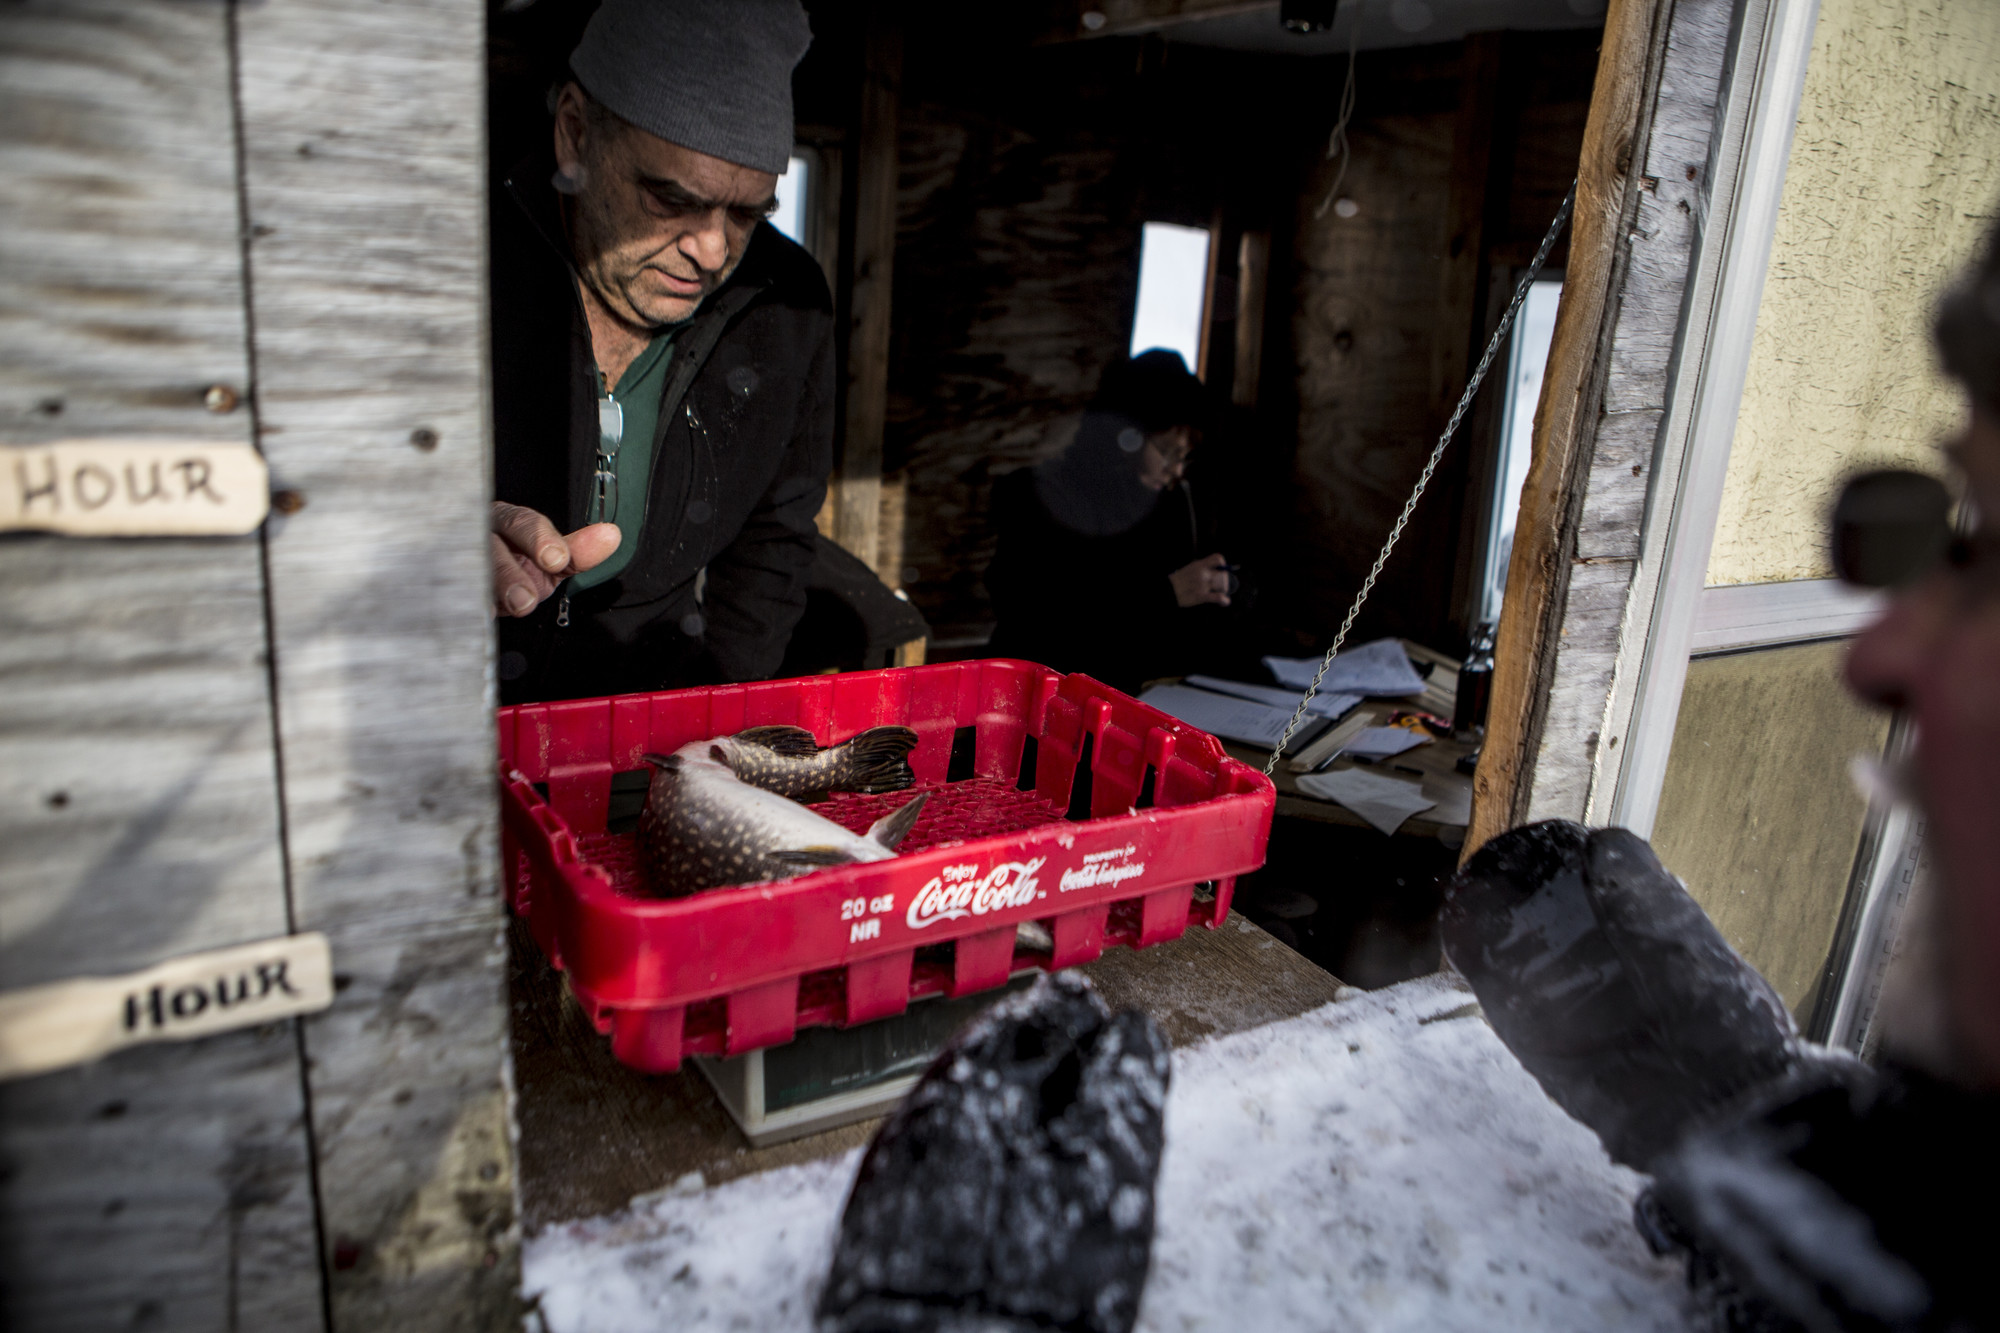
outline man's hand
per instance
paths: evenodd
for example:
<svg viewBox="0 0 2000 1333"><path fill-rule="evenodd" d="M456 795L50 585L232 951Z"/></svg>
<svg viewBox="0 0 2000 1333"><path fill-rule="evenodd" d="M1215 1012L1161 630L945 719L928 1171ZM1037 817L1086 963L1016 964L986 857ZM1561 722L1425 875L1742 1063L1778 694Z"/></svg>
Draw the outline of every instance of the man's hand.
<svg viewBox="0 0 2000 1333"><path fill-rule="evenodd" d="M1231 574L1225 557L1218 552L1183 566L1169 576L1178 606L1184 608L1210 603L1226 606L1230 604Z"/></svg>
<svg viewBox="0 0 2000 1333"><path fill-rule="evenodd" d="M492 504L490 544L496 615L528 616L564 579L595 567L617 550L622 537L617 525L608 522L589 525L563 537L546 517L532 509L496 501Z"/></svg>

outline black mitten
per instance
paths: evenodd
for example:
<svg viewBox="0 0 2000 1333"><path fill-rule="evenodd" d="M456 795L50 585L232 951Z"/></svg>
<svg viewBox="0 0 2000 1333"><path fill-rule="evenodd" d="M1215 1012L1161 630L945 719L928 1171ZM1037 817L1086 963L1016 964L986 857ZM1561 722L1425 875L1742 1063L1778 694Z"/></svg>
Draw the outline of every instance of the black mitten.
<svg viewBox="0 0 2000 1333"><path fill-rule="evenodd" d="M817 1310L823 1333L1060 1329L1091 1333L1127 1333L1135 1321L1148 1267L1170 1057L1166 1038L1149 1018L1133 1011L1113 1016L1081 974L1062 973L991 1009L959 1034L881 1129L864 1158L844 1212L831 1272Z"/></svg>
<svg viewBox="0 0 2000 1333"><path fill-rule="evenodd" d="M1781 998L1734 950L1643 840L1623 829L1590 830L1568 821L1548 821L1503 834L1482 847L1448 884L1441 923L1446 955L1471 984L1497 1034L1562 1109L1597 1132L1614 1158L1643 1171L1693 1124L1754 1092L1823 1072L1833 1078L1852 1063L1801 1043Z"/></svg>

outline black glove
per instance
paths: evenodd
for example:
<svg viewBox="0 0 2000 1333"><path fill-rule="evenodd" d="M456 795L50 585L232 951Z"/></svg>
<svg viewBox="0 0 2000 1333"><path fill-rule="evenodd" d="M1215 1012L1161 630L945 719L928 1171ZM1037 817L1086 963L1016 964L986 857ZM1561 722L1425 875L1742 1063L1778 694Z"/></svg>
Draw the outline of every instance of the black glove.
<svg viewBox="0 0 2000 1333"><path fill-rule="evenodd" d="M1990 1202L2000 1187L2000 1094L1962 1089L1916 1072L1892 1067L1793 1094L1781 1093L1724 1122L1699 1129L1656 1162L1657 1184L1641 1201L1640 1227L1657 1251L1687 1250L1691 1287L1716 1328L1753 1331L1854 1330L1936 1333L2000 1329L2000 1291L1989 1269L1996 1238Z"/></svg>
<svg viewBox="0 0 2000 1333"><path fill-rule="evenodd" d="M1779 995L1734 950L1643 840L1623 829L1590 830L1568 821L1549 821L1505 833L1481 847L1447 886L1441 924L1446 954L1471 984L1497 1034L1562 1109L1597 1132L1613 1158L1643 1171L1694 1124L1754 1093L1825 1070L1834 1075L1855 1063L1803 1044Z"/></svg>
<svg viewBox="0 0 2000 1333"><path fill-rule="evenodd" d="M1082 975L1063 972L996 1006L959 1033L882 1128L864 1157L844 1213L830 1275L817 1310L823 1333L1036 1329L1128 1333L1136 1318L1149 1260L1170 1056L1166 1038L1148 1017L1132 1011L1113 1016Z"/></svg>

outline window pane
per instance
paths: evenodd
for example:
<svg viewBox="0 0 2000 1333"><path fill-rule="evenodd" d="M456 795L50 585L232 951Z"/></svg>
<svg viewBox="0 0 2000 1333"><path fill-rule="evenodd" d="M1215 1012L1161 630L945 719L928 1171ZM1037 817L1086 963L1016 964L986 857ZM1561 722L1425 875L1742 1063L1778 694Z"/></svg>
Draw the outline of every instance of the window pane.
<svg viewBox="0 0 2000 1333"><path fill-rule="evenodd" d="M1191 370L1197 368L1204 320L1210 232L1206 229L1151 222L1144 224L1139 289L1130 349L1134 355L1154 347L1177 351Z"/></svg>
<svg viewBox="0 0 2000 1333"><path fill-rule="evenodd" d="M778 180L775 191L778 206L770 221L775 228L799 244L805 245L804 225L810 172L808 163L804 157L794 156L789 159L788 169Z"/></svg>
<svg viewBox="0 0 2000 1333"><path fill-rule="evenodd" d="M1542 279L1533 284L1518 316L1510 347L1500 457L1496 471L1498 489L1488 533L1485 589L1480 620L1493 622L1498 620L1516 524L1521 492L1532 457L1533 418L1538 403L1563 283L1561 279Z"/></svg>

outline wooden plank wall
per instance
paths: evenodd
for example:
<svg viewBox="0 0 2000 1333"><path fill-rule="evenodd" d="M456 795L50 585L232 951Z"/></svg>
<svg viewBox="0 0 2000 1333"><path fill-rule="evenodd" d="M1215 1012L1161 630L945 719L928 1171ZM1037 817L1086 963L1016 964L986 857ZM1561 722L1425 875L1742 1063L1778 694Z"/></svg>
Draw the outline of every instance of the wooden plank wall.
<svg viewBox="0 0 2000 1333"><path fill-rule="evenodd" d="M1364 54L1359 68L1356 115L1348 133L1353 158L1340 191L1359 207L1352 217L1316 212L1335 169L1324 164L1299 196L1290 325L1297 408L1296 509L1297 581L1283 590L1302 645L1324 648L1386 536L1459 394L1495 314L1485 308L1494 266L1526 264L1575 172L1590 95L1595 32L1479 36L1459 46ZM1476 414L1451 447L1358 624L1356 641L1394 633L1450 651L1464 647L1462 540L1471 533L1465 510L1479 508L1467 480L1480 475L1490 440ZM1504 377L1494 377L1481 402L1497 403ZM1552 272L1566 263L1566 243L1551 256Z"/></svg>
<svg viewBox="0 0 2000 1333"><path fill-rule="evenodd" d="M259 432L279 485L298 490L306 505L269 544L272 627L291 869L300 928L327 932L343 991L334 1009L305 1023L333 1321L340 1328L491 1328L514 1301L516 1240L502 1053L506 1038L490 711L490 630L484 540L490 485L487 415L483 8L473 0L435 0L385 9L370 0L291 0L240 10L239 55Z"/></svg>
<svg viewBox="0 0 2000 1333"><path fill-rule="evenodd" d="M1567 292L1536 425L1536 463L1524 493L1496 671L1492 723L1478 776L1470 851L1490 835L1531 819L1584 817L1637 559L1683 301L1710 185L1708 167L1728 49L1731 7L1727 0L1633 0L1613 7L1609 29L1625 34L1619 50L1607 39L1606 62L1630 96L1601 108L1594 191L1580 199L1576 244L1593 246L1593 264L1602 264L1599 295L1570 306Z"/></svg>
<svg viewBox="0 0 2000 1333"><path fill-rule="evenodd" d="M91 1065L0 1086L0 1326L24 1328L491 1328L510 1314L517 1277L491 781L490 658L482 527L488 489L484 333L483 9L469 0L383 8L344 0L235 8L142 0L31 0L0 12L0 441L147 435L254 440L305 507L253 539L89 541L13 537L0 623L0 986L122 971L191 951L317 928L331 936L339 996L325 1015L185 1043L133 1048Z"/></svg>
<svg viewBox="0 0 2000 1333"><path fill-rule="evenodd" d="M98 541L10 537L0 623L0 986L138 969L167 956L279 935L288 929L265 649L264 589L258 539ZM225 7L110 1L10 5L0 12L0 430L11 443L89 434L250 440L250 413L205 409L211 385L241 401L250 383L242 288ZM321 1298L297 1030L289 1023L178 1045L134 1048L92 1065L0 1086L0 1326L17 1329L319 1327Z"/></svg>
<svg viewBox="0 0 2000 1333"><path fill-rule="evenodd" d="M846 378L842 397L844 410L838 462L829 489L834 538L893 587L897 583L900 564L895 551L879 552L882 521L882 456L887 397L897 219L897 141L903 56L901 26L876 4L863 41L853 160L853 224L846 300Z"/></svg>
<svg viewBox="0 0 2000 1333"><path fill-rule="evenodd" d="M1139 228L1130 184L1117 173L1123 141L1112 112L1085 96L1082 107L1051 107L1042 119L1027 105L970 105L913 50L906 60L905 109L898 138L899 189L896 282L884 452L884 477L904 487L902 582L940 639L981 638L992 626L981 577L994 549L987 508L993 477L1059 450L1087 402L1104 365L1124 353L1135 292ZM1036 54L1037 65L1101 79L1101 59L1073 47ZM1075 92L1075 82L1036 79L1036 96Z"/></svg>
<svg viewBox="0 0 2000 1333"><path fill-rule="evenodd" d="M1573 32L1481 41L1487 60L1473 114L1462 113L1459 44L1363 55L1354 165L1343 192L1366 200L1354 221L1310 215L1332 177L1323 154L1346 59L1258 56L1125 38L1033 49L987 73L954 57L943 18L909 27L899 154L902 181L884 485L903 494L902 576L941 639L976 643L992 625L981 577L993 549L986 507L993 478L1062 448L1106 365L1127 350L1144 220L1220 227L1210 382L1244 408L1196 460L1197 495L1225 510L1225 534L1262 557L1268 628L1305 646L1330 636L1444 417L1434 399L1458 388L1491 264L1532 249L1573 174L1589 92L1595 34ZM1463 480L1450 480L1425 504L1415 563L1393 566L1372 627L1448 638ZM1270 235L1264 322L1239 345L1237 260L1245 232ZM1461 191L1469 230L1448 231L1452 165L1462 123L1485 136L1474 155L1505 188ZM1235 385L1236 349L1256 343L1259 385ZM1446 285L1439 265L1456 233L1461 256ZM1454 310L1452 333L1438 337L1440 303Z"/></svg>

